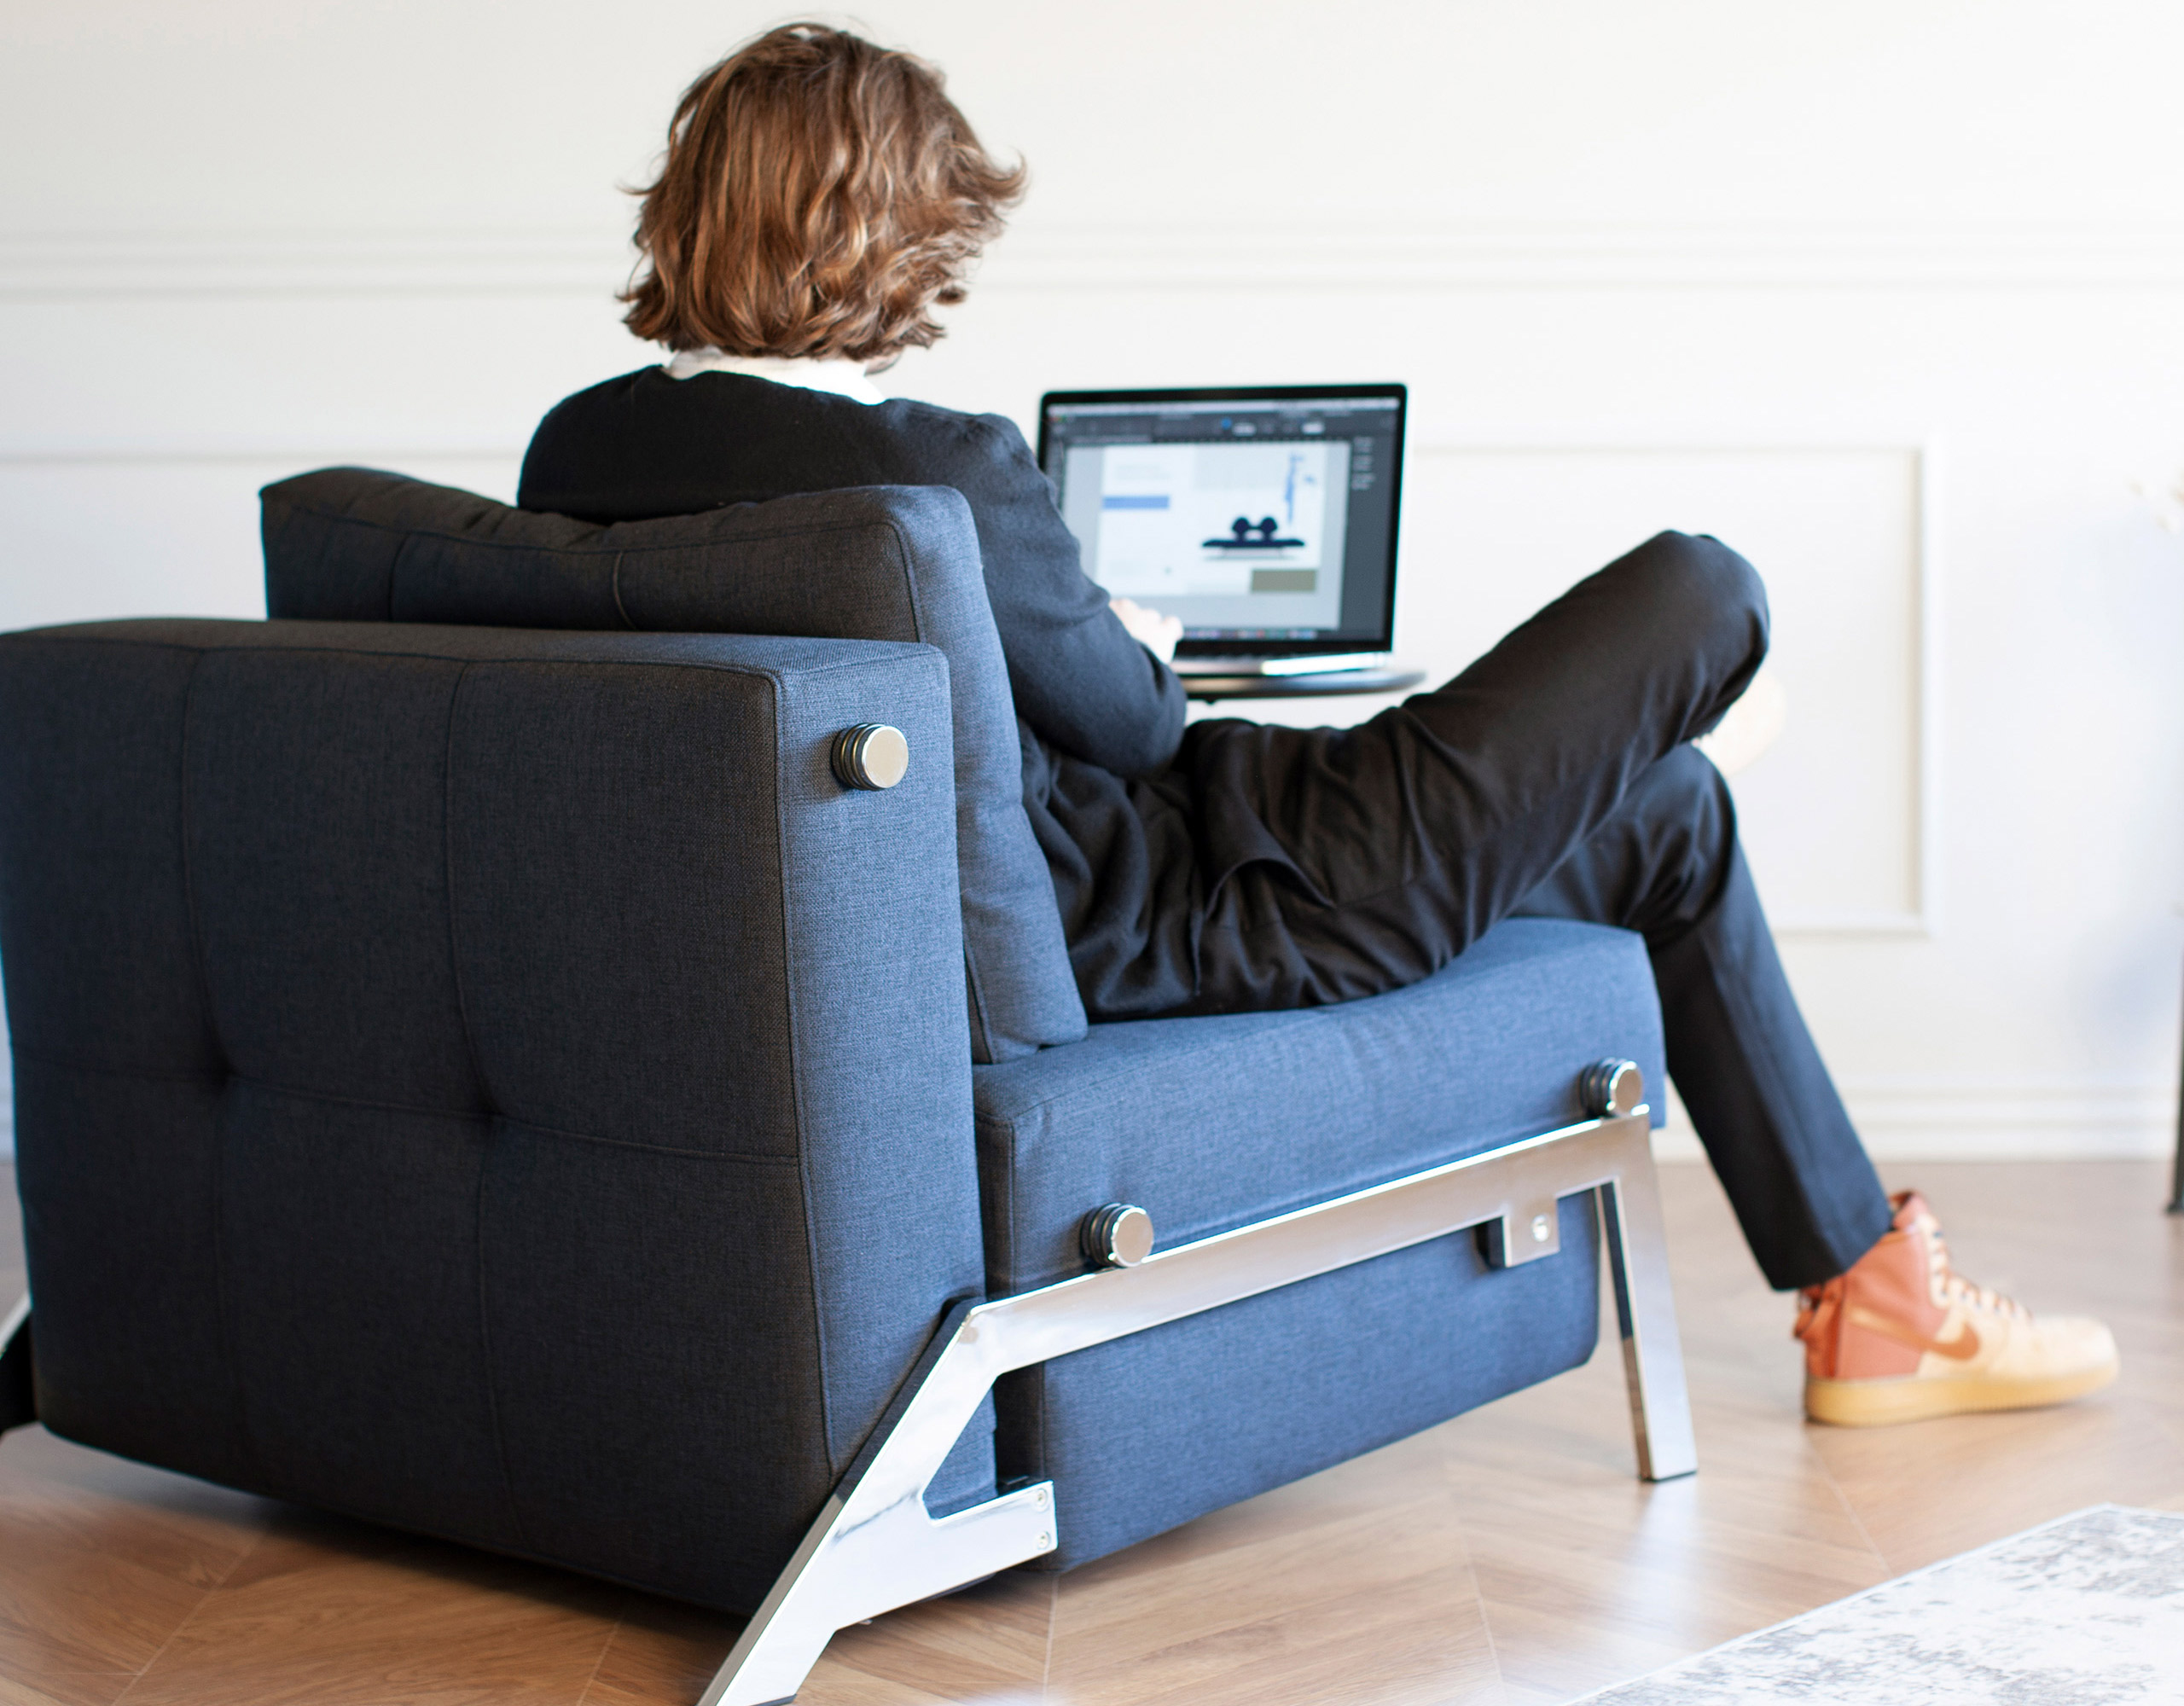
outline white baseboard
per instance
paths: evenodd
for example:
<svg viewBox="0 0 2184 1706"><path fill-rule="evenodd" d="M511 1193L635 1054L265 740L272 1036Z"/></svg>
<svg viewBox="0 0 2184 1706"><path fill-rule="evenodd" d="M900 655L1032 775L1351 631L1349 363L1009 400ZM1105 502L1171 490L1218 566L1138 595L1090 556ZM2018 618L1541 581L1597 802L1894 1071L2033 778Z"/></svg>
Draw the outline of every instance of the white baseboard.
<svg viewBox="0 0 2184 1706"><path fill-rule="evenodd" d="M1847 1080L1840 1087L1848 1109L1871 1155L1885 1161L2042 1160L2150 1158L2172 1154L2176 1143L2177 1087L2165 1080L2089 1075L2006 1080L1982 1075L1938 1075ZM1669 1126L1655 1134L1654 1153L1662 1161L1701 1161L1705 1154L1680 1103L1671 1096Z"/></svg>

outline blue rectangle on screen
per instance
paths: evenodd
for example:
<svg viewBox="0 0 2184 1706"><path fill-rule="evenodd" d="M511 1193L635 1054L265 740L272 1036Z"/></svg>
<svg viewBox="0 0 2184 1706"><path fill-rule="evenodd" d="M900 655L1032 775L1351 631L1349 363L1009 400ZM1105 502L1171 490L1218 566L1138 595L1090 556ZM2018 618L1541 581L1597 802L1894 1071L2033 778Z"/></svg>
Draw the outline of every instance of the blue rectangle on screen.
<svg viewBox="0 0 2184 1706"><path fill-rule="evenodd" d="M1102 510L1165 510L1170 508L1170 496L1164 494L1136 495L1105 495L1101 501Z"/></svg>

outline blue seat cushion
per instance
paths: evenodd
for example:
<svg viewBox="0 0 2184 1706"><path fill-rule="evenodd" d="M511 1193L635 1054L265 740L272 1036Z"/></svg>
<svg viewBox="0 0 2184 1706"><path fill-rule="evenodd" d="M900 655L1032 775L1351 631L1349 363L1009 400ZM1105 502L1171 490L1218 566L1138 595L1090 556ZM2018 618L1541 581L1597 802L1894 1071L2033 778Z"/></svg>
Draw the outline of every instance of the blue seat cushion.
<svg viewBox="0 0 2184 1706"><path fill-rule="evenodd" d="M1664 1082L1658 1007L1641 939L1628 932L1564 920L1505 921L1434 978L1371 1000L1310 1010L1095 1025L1084 1042L973 1072L989 1289L1000 1296L1083 1272L1077 1228L1086 1211L1111 1201L1138 1204L1151 1213L1159 1247L1171 1247L1581 1119L1578 1073L1609 1055L1638 1060L1658 1105ZM1047 1565L1063 1569L1382 1444L1585 1361L1597 1336L1597 1246L1589 1197L1565 1201L1562 1254L1512 1270L1487 1268L1467 1232L1011 1375L999 1390L1002 1471L1054 1479L1061 1535Z"/></svg>
<svg viewBox="0 0 2184 1706"><path fill-rule="evenodd" d="M973 1071L990 1293L1002 1296L1083 1272L1076 1228L1086 1211L1108 1202L1134 1203L1149 1210L1162 1247L1201 1238L1583 1118L1577 1080L1585 1065L1612 1053L1638 1060L1653 1092L1664 1084L1658 1012L1641 940L1629 932L1563 920L1513 920L1498 926L1440 973L1406 989L1352 1003L1291 1011L1093 1025L1084 1042Z"/></svg>

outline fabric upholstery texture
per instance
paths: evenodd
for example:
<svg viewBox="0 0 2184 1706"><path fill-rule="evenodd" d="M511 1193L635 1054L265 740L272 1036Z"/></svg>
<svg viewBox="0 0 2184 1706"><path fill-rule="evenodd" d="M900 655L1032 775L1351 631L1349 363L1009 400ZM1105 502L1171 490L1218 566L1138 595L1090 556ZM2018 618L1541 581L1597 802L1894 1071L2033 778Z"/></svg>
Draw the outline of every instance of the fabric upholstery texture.
<svg viewBox="0 0 2184 1706"><path fill-rule="evenodd" d="M556 1563L735 1611L755 1605L951 1302L982 1290L944 659L922 645L341 624L163 621L49 630L0 639L0 941L17 1068L19 1169L37 1314L37 1404L56 1433L221 1482ZM834 732L857 721L892 722L929 762L886 793L845 791L827 767ZM991 1494L991 1413L973 1425L934 1488L944 1507Z"/></svg>
<svg viewBox="0 0 2184 1706"><path fill-rule="evenodd" d="M1563 920L1508 920L1426 983L1345 1006L1084 1028L1045 869L1024 818L1007 685L954 493L828 493L676 520L595 527L363 471L335 471L267 489L269 603L328 619L98 624L0 637L0 949L17 1058L19 1170L38 1307L37 1401L56 1432L210 1478L582 1570L734 1611L755 1606L953 1299L1036 1287L1082 1271L1076 1227L1099 1204L1141 1203L1168 1247L1572 1121L1583 1065L1627 1054L1662 1087L1658 1007L1639 937ZM1054 1480L1064 1569L1439 1421L1584 1360L1595 1339L1598 1254L1589 1198L1564 1202L1562 1253L1508 1272L1485 1267L1471 1233L1444 1239L1007 1377L931 1489L938 1512L990 1496L1000 1477ZM885 793L844 790L827 766L833 734L857 722L892 722L910 739L910 775Z"/></svg>
<svg viewBox="0 0 2184 1706"><path fill-rule="evenodd" d="M958 853L973 1059L997 1063L1083 1036L1087 1022L1067 959L1050 877L1023 808L1019 738L968 508L957 492L935 488L885 487L808 494L670 519L597 525L512 508L471 494L376 471L338 467L269 485L262 495L269 614L275 618L564 629L784 635L929 643L945 655L950 674Z"/></svg>
<svg viewBox="0 0 2184 1706"><path fill-rule="evenodd" d="M1083 1272L1077 1227L1089 1210L1112 1201L1144 1206L1168 1248L1583 1118L1577 1079L1586 1065L1610 1056L1638 1060L1658 1109L1664 1083L1658 1010L1641 940L1631 933L1563 920L1505 921L1438 975L1411 988L1354 1003L1289 1012L1097 1025L1083 1045L974 1072L989 1284L998 1296ZM1002 1387L1001 1471L1054 1478L1062 1546L1044 1565L1066 1569L1200 1514L1370 1449L1586 1360L1596 1337L1597 1254L1589 1198L1565 1200L1562 1253L1514 1269L1488 1269L1466 1233L1019 1372Z"/></svg>

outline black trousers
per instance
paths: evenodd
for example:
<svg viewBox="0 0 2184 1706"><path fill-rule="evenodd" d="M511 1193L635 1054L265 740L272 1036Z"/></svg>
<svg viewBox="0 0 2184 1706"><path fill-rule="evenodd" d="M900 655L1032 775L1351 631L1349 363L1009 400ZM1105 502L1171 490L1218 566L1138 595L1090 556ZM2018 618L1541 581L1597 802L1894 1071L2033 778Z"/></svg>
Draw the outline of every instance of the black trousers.
<svg viewBox="0 0 2184 1706"><path fill-rule="evenodd" d="M1720 774L1687 742L1713 727L1760 667L1769 637L1766 595L1751 566L1714 539L1665 533L1573 588L1448 683L1348 730L1295 730L1226 720L1194 724L1178 766L1188 774L1205 886L1195 930L1196 995L1191 1011L1261 1010L1351 999L1413 984L1438 969L1505 915L1549 915L1621 926L1644 935L1662 1002L1669 1068L1767 1279L1779 1289L1816 1284L1844 1271L1888 1231L1891 1210L1792 996L1737 839L1733 803Z"/></svg>

